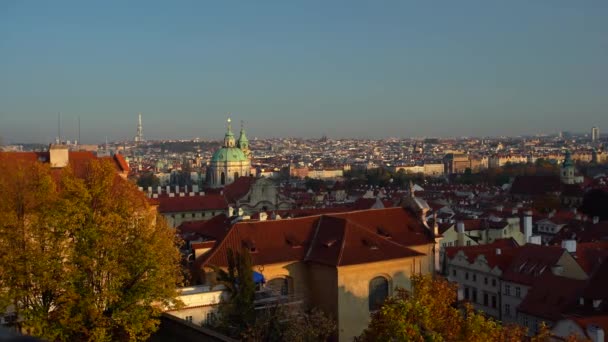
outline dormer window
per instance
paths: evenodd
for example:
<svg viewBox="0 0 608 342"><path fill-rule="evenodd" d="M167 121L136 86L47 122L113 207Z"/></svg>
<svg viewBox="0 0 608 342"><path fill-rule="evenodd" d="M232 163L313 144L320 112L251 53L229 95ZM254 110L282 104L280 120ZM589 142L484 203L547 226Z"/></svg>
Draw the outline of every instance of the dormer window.
<svg viewBox="0 0 608 342"><path fill-rule="evenodd" d="M336 239L331 239L324 241L323 244L325 247L330 247L334 245L338 240Z"/></svg>
<svg viewBox="0 0 608 342"><path fill-rule="evenodd" d="M389 238L393 237L382 227L380 225L377 229L377 234L385 238Z"/></svg>
<svg viewBox="0 0 608 342"><path fill-rule="evenodd" d="M292 236L287 236L285 239L286 243L292 248L300 248L302 247L302 243Z"/></svg>
<svg viewBox="0 0 608 342"><path fill-rule="evenodd" d="M250 240L243 240L243 242L242 243L244 248L248 249L250 253L257 253L258 250L257 249L255 245L254 241Z"/></svg>
<svg viewBox="0 0 608 342"><path fill-rule="evenodd" d="M371 250L377 250L378 248L378 246L376 242L365 239L361 241L363 242L363 244L369 248Z"/></svg>

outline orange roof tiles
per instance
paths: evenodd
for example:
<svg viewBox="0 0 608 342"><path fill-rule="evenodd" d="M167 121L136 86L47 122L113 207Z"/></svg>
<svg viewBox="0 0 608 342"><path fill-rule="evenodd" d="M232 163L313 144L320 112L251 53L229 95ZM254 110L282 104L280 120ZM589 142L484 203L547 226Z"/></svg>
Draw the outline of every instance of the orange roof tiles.
<svg viewBox="0 0 608 342"><path fill-rule="evenodd" d="M402 208L369 210L290 219L236 223L229 231L224 239L207 255L196 261L198 265L208 265L227 266L226 253L228 248L236 250L246 247L250 249L254 264L260 265L294 261L307 261L339 266L422 255L406 247L433 243L430 231L410 212Z"/></svg>
<svg viewBox="0 0 608 342"><path fill-rule="evenodd" d="M158 209L160 213L185 212L194 212L214 210L226 210L228 207L226 200L222 195L214 194L209 194L201 196L196 196L174 197L162 196L157 199L159 205Z"/></svg>

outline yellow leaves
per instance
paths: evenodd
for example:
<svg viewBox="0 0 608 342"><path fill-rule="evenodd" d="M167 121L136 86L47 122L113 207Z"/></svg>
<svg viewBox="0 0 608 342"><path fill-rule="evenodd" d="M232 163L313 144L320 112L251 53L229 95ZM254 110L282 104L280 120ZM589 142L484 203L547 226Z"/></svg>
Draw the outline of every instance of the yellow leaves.
<svg viewBox="0 0 608 342"><path fill-rule="evenodd" d="M456 286L441 277L436 277L416 275L412 277L412 292L397 288L395 297L388 298L382 307L372 318L370 325L359 338L362 341L392 340L409 341L477 341L481 342L492 341L520 341L525 335L524 329L520 327L502 327L500 323L476 311L468 303L462 308L456 307Z"/></svg>
<svg viewBox="0 0 608 342"><path fill-rule="evenodd" d="M96 340L145 339L158 323L159 310L150 305L155 302L172 303L176 297L175 287L181 282L180 255L176 245L177 237L161 220L157 223L155 211L151 211L143 194L117 175L112 164L106 161L92 161L88 166L88 175L79 179L69 167L61 170L52 170L40 163L11 163L0 159L0 199L0 263L7 266L0 269L0 283L5 290L0 293L0 303L18 303L19 316L24 319L23 326L41 337L51 340Z"/></svg>

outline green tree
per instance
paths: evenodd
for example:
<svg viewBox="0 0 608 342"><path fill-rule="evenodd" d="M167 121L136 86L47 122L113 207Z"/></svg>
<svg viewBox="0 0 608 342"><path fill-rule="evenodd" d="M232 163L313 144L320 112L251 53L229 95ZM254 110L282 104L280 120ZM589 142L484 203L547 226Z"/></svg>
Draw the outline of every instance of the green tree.
<svg viewBox="0 0 608 342"><path fill-rule="evenodd" d="M413 276L412 281L413 291L409 292L399 288L396 295L387 299L379 311L375 313L369 326L357 340L362 341L386 341L390 340L411 341L520 341L525 335L524 328L512 326L504 328L496 321L488 318L472 309L470 305L466 305L462 310L456 306L456 286L441 278L433 278L429 276Z"/></svg>
<svg viewBox="0 0 608 342"><path fill-rule="evenodd" d="M21 162L3 157L0 161L0 228L0 262L3 266L0 275L0 310L11 304L20 319L19 324L22 331L48 340L81 341L145 340L156 328L161 310L176 303L176 287L181 283L179 262L180 256L175 235L148 205L144 196L135 186L119 177L110 161L91 161L83 177L77 177L70 166L59 171L37 162Z"/></svg>
<svg viewBox="0 0 608 342"><path fill-rule="evenodd" d="M255 284L253 278L253 274L251 256L248 250L244 249L236 253L229 248L227 252L228 269L224 270L218 267L215 268L216 278L217 282L225 287L229 294L229 299L221 301L219 309L219 319L216 326L222 332L235 336L241 335L249 326L253 325L255 318L254 300L255 298Z"/></svg>
<svg viewBox="0 0 608 342"><path fill-rule="evenodd" d="M144 189L146 189L149 187L155 188L159 186L160 182L159 178L155 176L152 172L148 172L141 175L137 180L136 184Z"/></svg>

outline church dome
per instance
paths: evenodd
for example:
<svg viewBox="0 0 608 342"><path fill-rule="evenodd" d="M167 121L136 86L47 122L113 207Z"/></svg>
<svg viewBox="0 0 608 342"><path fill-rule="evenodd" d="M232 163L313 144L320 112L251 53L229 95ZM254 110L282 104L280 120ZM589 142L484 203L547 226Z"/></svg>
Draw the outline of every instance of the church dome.
<svg viewBox="0 0 608 342"><path fill-rule="evenodd" d="M213 155L211 159L211 163L218 162L248 162L248 159L244 153L240 148L232 147L224 147L217 150Z"/></svg>

